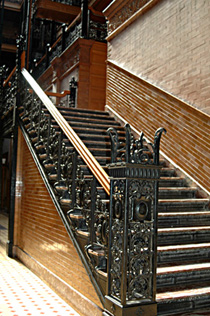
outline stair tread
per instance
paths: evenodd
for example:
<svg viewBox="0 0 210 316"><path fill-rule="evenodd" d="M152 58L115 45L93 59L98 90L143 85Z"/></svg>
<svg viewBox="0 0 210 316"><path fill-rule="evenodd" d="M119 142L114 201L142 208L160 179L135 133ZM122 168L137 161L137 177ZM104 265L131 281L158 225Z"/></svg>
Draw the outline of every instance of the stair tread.
<svg viewBox="0 0 210 316"><path fill-rule="evenodd" d="M190 249L190 250L194 248L194 249L197 248L210 248L210 243L198 243L196 244L184 244L180 245L176 244L178 245L164 246L166 245L162 246L158 246L157 248L158 252L166 251L170 251L185 250Z"/></svg>
<svg viewBox="0 0 210 316"><path fill-rule="evenodd" d="M94 113L78 112L76 111L74 112L62 109L60 112L63 116L71 116L75 117L90 118L90 117L93 118L104 119L111 120L113 121L114 119L108 115L104 115L102 111L102 113Z"/></svg>
<svg viewBox="0 0 210 316"><path fill-rule="evenodd" d="M159 275L169 273L175 273L188 271L192 271L204 269L210 269L210 262L203 262L205 263L200 263L190 264L180 265L164 267L158 267L157 270L157 274Z"/></svg>
<svg viewBox="0 0 210 316"><path fill-rule="evenodd" d="M99 136L103 136L109 138L110 140L110 136L107 133L107 128L102 128L98 126L95 128L91 130L90 127L82 126L79 127L75 126L74 129L78 134L86 136L85 135L87 134L81 134L84 132L88 132L87 131L96 133L96 131L99 131L105 133L101 135L95 134L93 134L93 136L95 135L99 137ZM125 135L125 130L123 129L122 128L119 132L124 135ZM78 132L78 130L81 130L82 132Z"/></svg>
<svg viewBox="0 0 210 316"><path fill-rule="evenodd" d="M184 204L189 203L208 203L209 201L209 199L207 198L190 198L186 199L159 199L158 202L160 204L166 204L177 203L181 204L180 203Z"/></svg>
<svg viewBox="0 0 210 316"><path fill-rule="evenodd" d="M210 226L202 226L196 227L192 226L194 227L182 227L164 228L160 228L158 229L158 233L171 232L180 232L178 231L182 232L193 231L197 231L210 230Z"/></svg>
<svg viewBox="0 0 210 316"><path fill-rule="evenodd" d="M96 129L99 127L103 127L106 130L111 126L107 123L100 123L102 124L95 125L95 121L94 123L92 122L85 122L73 121L71 122L70 123L71 127L73 128L79 125L79 127L86 127L86 129L88 125L89 128ZM111 127L115 128L117 130L122 130L123 132L124 128L122 126L115 124L117 125L112 125ZM53 128L54 126L54 128L58 126L58 125L54 123Z"/></svg>
<svg viewBox="0 0 210 316"><path fill-rule="evenodd" d="M193 191L197 190L197 187L160 187L159 190L162 191L175 191L173 190L180 191Z"/></svg>
<svg viewBox="0 0 210 316"><path fill-rule="evenodd" d="M199 212L195 211L193 212L189 211L191 212L169 212L171 213L167 212L159 212L158 215L159 217L163 217L165 216L169 217L180 216L178 217L185 216L200 216L209 215L210 217L210 211L197 211Z"/></svg>
<svg viewBox="0 0 210 316"><path fill-rule="evenodd" d="M99 110L88 109L78 108L70 108L63 106L59 105L57 106L56 106L58 110L61 109L61 110L65 110L71 112L89 113L90 115L90 113L94 114L98 113L106 116L109 116L109 113L105 111Z"/></svg>
<svg viewBox="0 0 210 316"><path fill-rule="evenodd" d="M78 117L63 115L63 118L68 122L71 124L72 122L81 123L89 124L106 125L110 125L110 127L115 126L120 127L120 126L116 121L110 120L104 120L96 118L92 118ZM52 120L52 123L54 124L57 122L54 120Z"/></svg>
<svg viewBox="0 0 210 316"><path fill-rule="evenodd" d="M157 293L156 298L158 303L159 302L162 300L172 300L183 299L187 297L189 297L190 300L191 298L191 296L197 296L206 295L206 294L210 295L210 287L204 287L202 288L198 287L200 288L195 288L180 290L177 291L177 290L160 293Z"/></svg>

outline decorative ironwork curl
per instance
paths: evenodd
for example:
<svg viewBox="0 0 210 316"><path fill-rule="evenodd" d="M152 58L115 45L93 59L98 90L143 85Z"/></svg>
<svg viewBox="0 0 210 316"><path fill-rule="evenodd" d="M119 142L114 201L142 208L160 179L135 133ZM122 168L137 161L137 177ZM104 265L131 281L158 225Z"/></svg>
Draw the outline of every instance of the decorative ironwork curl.
<svg viewBox="0 0 210 316"><path fill-rule="evenodd" d="M154 139L154 143L149 142L148 143L142 131L138 140L134 140L131 130L130 125L126 123L125 127L126 135L125 140L125 144L119 141L117 130L114 128L110 128L106 131L110 137L111 143L111 163L124 162L128 163L132 163L146 165L159 165L159 155L160 141L163 131L166 135L166 129L161 127L155 133Z"/></svg>

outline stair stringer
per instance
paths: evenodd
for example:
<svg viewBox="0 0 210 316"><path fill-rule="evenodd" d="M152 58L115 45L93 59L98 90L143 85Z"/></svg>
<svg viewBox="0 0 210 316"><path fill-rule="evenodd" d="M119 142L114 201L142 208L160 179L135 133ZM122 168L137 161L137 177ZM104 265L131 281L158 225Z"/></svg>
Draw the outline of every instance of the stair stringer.
<svg viewBox="0 0 210 316"><path fill-rule="evenodd" d="M100 313L96 315L101 315L102 311L101 308L103 308L104 304L104 297L94 277L91 269L86 259L84 254L81 249L75 237L60 205L50 184L46 176L43 168L30 141L30 139L23 126L21 121L19 119L19 124L24 138L28 148L38 169L38 170L47 190L56 209L61 219L66 231L68 234L81 260L89 277L92 284L98 296L100 303L98 307ZM92 304L94 305L93 301Z"/></svg>

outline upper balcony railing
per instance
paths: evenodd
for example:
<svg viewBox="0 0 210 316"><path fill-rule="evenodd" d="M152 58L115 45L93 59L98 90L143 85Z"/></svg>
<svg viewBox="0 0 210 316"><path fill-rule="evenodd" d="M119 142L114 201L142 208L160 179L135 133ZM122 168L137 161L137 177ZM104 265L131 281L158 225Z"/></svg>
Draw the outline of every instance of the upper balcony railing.
<svg viewBox="0 0 210 316"><path fill-rule="evenodd" d="M61 3L69 5L78 6L80 7L81 5L81 0L53 0L51 1Z"/></svg>
<svg viewBox="0 0 210 316"><path fill-rule="evenodd" d="M105 20L101 15L96 17L95 10L89 10L89 18L85 23L82 12L79 14L69 26L63 24L61 34L53 44L54 45L47 44L45 53L40 60L33 60L33 77L37 78L48 68L51 62L54 58L59 56L78 39L81 38L91 39L96 41L105 42L107 34L107 26Z"/></svg>

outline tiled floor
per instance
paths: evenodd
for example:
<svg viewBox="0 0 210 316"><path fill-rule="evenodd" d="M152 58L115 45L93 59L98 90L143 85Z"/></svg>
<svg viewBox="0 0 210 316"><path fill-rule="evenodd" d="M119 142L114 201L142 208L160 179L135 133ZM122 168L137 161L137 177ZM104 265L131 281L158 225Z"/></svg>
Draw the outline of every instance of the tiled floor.
<svg viewBox="0 0 210 316"><path fill-rule="evenodd" d="M8 258L5 253L5 245L7 238L7 216L0 214L0 316L23 316L30 315L37 316L41 315L52 316L80 316L75 311L58 296L44 283L35 275L32 272L19 262L13 259Z"/></svg>
<svg viewBox="0 0 210 316"><path fill-rule="evenodd" d="M43 315L50 316L80 316L75 311L58 296L44 283L26 267L16 260L7 257L5 251L7 236L8 218L4 215L0 213L0 316L24 316L28 315L37 316ZM210 310L205 310L179 314L174 316L210 316Z"/></svg>

